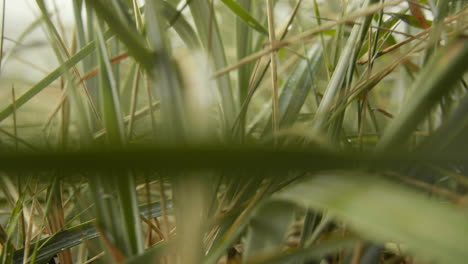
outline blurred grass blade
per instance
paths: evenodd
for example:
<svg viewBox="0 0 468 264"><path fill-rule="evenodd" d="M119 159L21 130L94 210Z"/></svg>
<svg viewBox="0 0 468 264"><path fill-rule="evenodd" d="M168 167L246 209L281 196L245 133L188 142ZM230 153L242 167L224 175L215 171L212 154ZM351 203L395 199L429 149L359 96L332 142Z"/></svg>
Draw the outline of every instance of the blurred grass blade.
<svg viewBox="0 0 468 264"><path fill-rule="evenodd" d="M238 18L239 18L245 23L260 33L265 34L263 35L268 35L268 31L253 17L240 5L235 1L233 0L221 0L230 10L236 14Z"/></svg>
<svg viewBox="0 0 468 264"><path fill-rule="evenodd" d="M130 264L153 263L158 263L156 261L171 253L175 251L175 244L177 243L177 239L173 239L169 241L163 241L158 243L154 246L146 250L144 253L129 259L124 263L126 264Z"/></svg>
<svg viewBox="0 0 468 264"><path fill-rule="evenodd" d="M290 229L296 210L295 206L289 202L272 200L261 204L254 214L248 226L243 253L244 261L248 262L249 259L254 259L257 254L259 255L270 254L281 249L285 242L286 236Z"/></svg>
<svg viewBox="0 0 468 264"><path fill-rule="evenodd" d="M203 0L191 0L189 5L197 30L200 39L207 53L209 54L213 64L213 71L217 71L226 67L227 63L224 47L219 30L215 15L210 5L209 1ZM221 110L223 114L223 125L224 131L223 133L225 137L230 135L229 131L232 126L236 114L238 109L238 106L234 98L231 86L230 76L226 74L217 78L218 90L221 98L220 101Z"/></svg>
<svg viewBox="0 0 468 264"><path fill-rule="evenodd" d="M464 263L468 257L468 253L465 246L468 242L466 235L468 229L467 214L452 205L435 201L411 189L384 179L376 175L356 171L345 173L330 173L314 176L301 183L286 189L278 194L278 198L289 200L313 208L326 210L335 215L337 219L342 220L368 239L381 242L394 241L405 244L415 254L426 260L434 260L441 263ZM445 227L450 222L450 228Z"/></svg>
<svg viewBox="0 0 468 264"><path fill-rule="evenodd" d="M366 249L361 258L360 263L361 264L370 264L379 263L381 258L381 252L383 249L383 245L373 244Z"/></svg>
<svg viewBox="0 0 468 264"><path fill-rule="evenodd" d="M318 261L320 260L329 254L348 248L352 248L352 247L358 240L352 237L348 237L344 238L334 238L314 245L309 247L303 248L299 248L288 250L283 252L259 257L246 262L246 264L273 264L292 263L303 260L307 262L304 263L323 263ZM317 260L317 262L313 262L313 260Z"/></svg>
<svg viewBox="0 0 468 264"><path fill-rule="evenodd" d="M200 48L200 44L195 31L189 23L183 14L178 13L177 9L175 8L169 3L165 1L161 1L157 4L162 4L162 13L165 17L168 22L177 15L177 20L172 24L170 25L177 33L185 43L189 49L196 49Z"/></svg>
<svg viewBox="0 0 468 264"><path fill-rule="evenodd" d="M429 111L438 103L439 99L443 97L449 93L456 82L458 82L463 75L468 69L468 38L464 37L460 37L443 49L438 51L420 72L410 89L410 93L407 97L406 103L403 105L399 115L391 121L378 143L377 150L380 151L397 148L404 144L411 134L417 127L420 122L424 119Z"/></svg>
<svg viewBox="0 0 468 264"><path fill-rule="evenodd" d="M425 29L429 28L431 24L430 24L428 20L426 20L424 13L421 8L415 0L408 0L408 3L410 11L414 18L421 27Z"/></svg>
<svg viewBox="0 0 468 264"><path fill-rule="evenodd" d="M185 106L183 105L182 88L181 84L177 75L177 69L175 64L172 59L170 49L161 17L162 11L162 5L159 5L158 2L151 1L147 3L145 15L147 28L147 36L149 44L154 54L153 59L157 62L152 74L154 78L157 77L158 90L155 91L160 95L161 121L164 124L162 133L166 143L171 144L178 141L182 143L185 137L185 126L184 122L185 118Z"/></svg>
<svg viewBox="0 0 468 264"><path fill-rule="evenodd" d="M11 47L9 49L3 56L1 62L1 68L4 68L10 58L18 48L18 46L22 46L19 44L27 37L36 29L40 26L43 21L43 16L40 16L32 22L16 37L15 41Z"/></svg>
<svg viewBox="0 0 468 264"><path fill-rule="evenodd" d="M465 94L458 104L458 105L450 115L446 118L438 129L431 135L426 140L417 151L423 153L434 153L443 152L462 151L467 150L465 137L468 130L468 117L466 113L468 113L468 94ZM451 151L450 148L455 148Z"/></svg>
<svg viewBox="0 0 468 264"><path fill-rule="evenodd" d="M413 16L405 14L399 13L393 13L389 12L385 14L387 14L395 17L399 19L396 21L402 21L413 27L422 29L426 29L428 27L423 26L420 21ZM428 26L432 24L432 21L427 21L425 20Z"/></svg>

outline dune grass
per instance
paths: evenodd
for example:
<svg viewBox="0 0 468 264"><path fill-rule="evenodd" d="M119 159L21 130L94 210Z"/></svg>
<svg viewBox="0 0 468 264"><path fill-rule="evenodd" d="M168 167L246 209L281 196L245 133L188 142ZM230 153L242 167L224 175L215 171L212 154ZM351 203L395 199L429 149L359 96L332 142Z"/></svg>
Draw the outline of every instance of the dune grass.
<svg viewBox="0 0 468 264"><path fill-rule="evenodd" d="M7 98L0 107L0 263L298 263L359 264L382 263L465 263L468 258L468 182L467 137L468 133L466 73L468 69L467 4L462 1L370 0L343 1L237 0L153 0L70 0L74 21L64 29L57 1L35 0L37 17L10 46L0 45L2 98ZM56 66L34 84L4 74L9 61L20 60L29 35L41 26L44 42L55 56ZM5 18L9 12L2 12L2 34L5 42ZM52 96L40 97L49 91Z"/></svg>

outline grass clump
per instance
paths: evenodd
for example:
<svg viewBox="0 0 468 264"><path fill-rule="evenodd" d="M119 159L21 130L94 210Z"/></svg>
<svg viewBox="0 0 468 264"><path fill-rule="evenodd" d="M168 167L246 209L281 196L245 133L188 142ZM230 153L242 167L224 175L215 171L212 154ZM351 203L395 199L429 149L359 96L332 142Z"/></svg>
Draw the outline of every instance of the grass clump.
<svg viewBox="0 0 468 264"><path fill-rule="evenodd" d="M0 110L0 263L275 263L327 263L331 264L380 263L466 263L468 239L466 137L468 130L466 72L468 68L467 5L462 1L386 1L378 0L344 1L154 0L82 0L68 1L73 18L65 23L59 1L36 0L33 7L38 17L15 39L8 38L8 12L3 12L1 60L2 96L4 103ZM38 46L28 47L28 38L41 26L41 43L54 57L56 63L31 84L26 73L15 79L10 71L19 61L40 70L42 61L32 61L21 52L37 52Z"/></svg>

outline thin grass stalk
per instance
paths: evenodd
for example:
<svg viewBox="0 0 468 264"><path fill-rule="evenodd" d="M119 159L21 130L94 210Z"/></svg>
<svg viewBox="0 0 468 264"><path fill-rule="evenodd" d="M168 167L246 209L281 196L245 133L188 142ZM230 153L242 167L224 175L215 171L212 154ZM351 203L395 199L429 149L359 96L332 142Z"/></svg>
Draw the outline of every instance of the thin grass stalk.
<svg viewBox="0 0 468 264"><path fill-rule="evenodd" d="M15 105L16 100L15 89L13 85L12 84L11 95L13 111L13 116L12 114L13 121L13 133L15 137L15 150L18 151L18 142L17 138L18 138L17 124L16 107L16 103Z"/></svg>
<svg viewBox="0 0 468 264"><path fill-rule="evenodd" d="M30 254L29 255L31 241L31 237L33 222L33 218L36 200L34 199L32 200L31 209L31 213L27 222L28 223L25 235L24 248L23 264L29 263L28 262L28 258Z"/></svg>
<svg viewBox="0 0 468 264"><path fill-rule="evenodd" d="M51 185L47 191L47 193L51 195L51 207L49 212L47 216L47 226L51 233L51 234L55 234L65 228L64 210L62 202L62 193L60 185L60 179L57 179L57 185ZM72 264L72 258L71 251L68 249L58 254L58 257L61 263L68 264ZM57 178L61 177L60 172L57 172ZM23 259L26 260L26 258Z"/></svg>
<svg viewBox="0 0 468 264"><path fill-rule="evenodd" d="M69 133L70 119L70 106L69 101L65 98L62 105L61 110L61 114L60 125L59 129L60 129L59 145L64 149L68 148L67 147ZM63 82L63 77L61 80L61 88L63 92L65 88Z"/></svg>
<svg viewBox="0 0 468 264"><path fill-rule="evenodd" d="M38 234L39 236L46 227L46 223L47 223L46 219L50 209L53 198L57 189L58 181L58 177L54 177L52 181L49 186L51 191L51 192L47 193L45 208L41 216L41 207L37 207L36 210L38 210L39 214L42 218L40 222L38 230ZM39 243L36 243L30 257L30 264L32 264L36 263L37 259L36 259L39 248ZM26 255L24 259L28 259L29 255ZM36 197L32 197L33 201L37 198ZM37 189L37 182L36 184L36 191Z"/></svg>
<svg viewBox="0 0 468 264"><path fill-rule="evenodd" d="M249 55L252 51L253 47L252 43L253 39L253 31L241 18L237 17L236 20L236 40L237 56L238 60ZM253 63L249 63L240 67L237 72L238 76L237 78L239 103L242 105L246 99L249 89L249 85L253 67ZM252 1L248 0L240 0L238 4L248 12L252 11ZM245 130L245 119L242 118L239 130L241 134L240 137L243 138Z"/></svg>
<svg viewBox="0 0 468 264"><path fill-rule="evenodd" d="M132 91L130 102L130 109L129 113L130 117L128 124L128 131L127 133L128 139L129 142L133 134L133 130L134 124L135 114L137 103L138 97L139 83L141 74L140 73L140 67L136 66L135 74ZM150 111L151 111L151 106L149 107Z"/></svg>
<svg viewBox="0 0 468 264"><path fill-rule="evenodd" d="M237 55L238 61L252 52L253 31L251 29L241 18L237 17L236 20L236 39ZM253 64L251 63L242 66L238 70L238 85L239 101L242 105L247 95L249 86L249 82ZM242 7L248 12L251 12L252 8L252 1L248 0L241 0L237 3Z"/></svg>
<svg viewBox="0 0 468 264"><path fill-rule="evenodd" d="M330 59L328 54L328 50L325 43L324 33L320 33L320 39L323 50L324 56L323 54L326 70L328 80L330 80L331 76L330 70L331 72L331 66L329 61ZM316 16L317 25L320 26L322 25L320 10L319 6L318 5L317 0L314 0L313 4L314 6L314 12Z"/></svg>
<svg viewBox="0 0 468 264"><path fill-rule="evenodd" d="M5 10L6 4L6 0L3 0L2 3L1 17L0 38L1 36L0 43L0 75L2 72L2 63L4 59L4 55L3 53L4 47L4 43L5 37L4 39L5 25L5 20L6 8Z"/></svg>
<svg viewBox="0 0 468 264"><path fill-rule="evenodd" d="M271 64L270 69L271 69L272 91L272 123L273 133L276 137L277 132L279 128L279 124L278 115L279 115L278 108L278 83L277 63L276 52L272 52L270 55ZM268 25L269 33L269 38L270 46L274 47L276 42L276 36L274 20L274 14L273 10L274 8L272 0L266 0L267 6Z"/></svg>

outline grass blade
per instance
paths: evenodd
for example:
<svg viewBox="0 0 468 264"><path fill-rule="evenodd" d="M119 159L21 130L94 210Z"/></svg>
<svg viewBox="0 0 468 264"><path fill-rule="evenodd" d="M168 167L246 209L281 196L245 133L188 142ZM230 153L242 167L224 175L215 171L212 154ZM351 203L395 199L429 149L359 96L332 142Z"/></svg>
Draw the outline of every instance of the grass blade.
<svg viewBox="0 0 468 264"><path fill-rule="evenodd" d="M221 0L230 10L236 14L238 18L239 18L245 23L260 33L265 34L263 35L268 35L268 31L253 17L240 5L236 2L233 0Z"/></svg>
<svg viewBox="0 0 468 264"><path fill-rule="evenodd" d="M86 0L86 5L91 8L106 22L109 27L119 38L126 46L128 48L129 52L142 66L146 71L151 71L154 66L153 55L151 51L147 47L144 38L136 33L136 29L130 21L123 21L121 16L117 15L125 12L114 7L120 5L113 4L111 5L104 3L109 1L95 0Z"/></svg>
<svg viewBox="0 0 468 264"><path fill-rule="evenodd" d="M364 237L371 240L384 242L393 241L407 245L415 254L427 260L435 260L441 263L464 263L468 255L465 246L468 242L468 238L465 235L468 230L467 217L466 213L451 205L434 201L412 190L374 175L370 175L363 172L345 173L335 173L318 175L298 185L291 187L278 195L278 197L318 209L327 210L338 218L349 224ZM445 228L448 221L452 228Z"/></svg>
<svg viewBox="0 0 468 264"><path fill-rule="evenodd" d="M254 214L247 229L247 234L245 239L245 243L243 255L244 261L248 262L249 259L255 259L255 255L270 254L280 249L284 245L286 236L292 223L296 208L291 203L282 201L272 201L261 204Z"/></svg>

